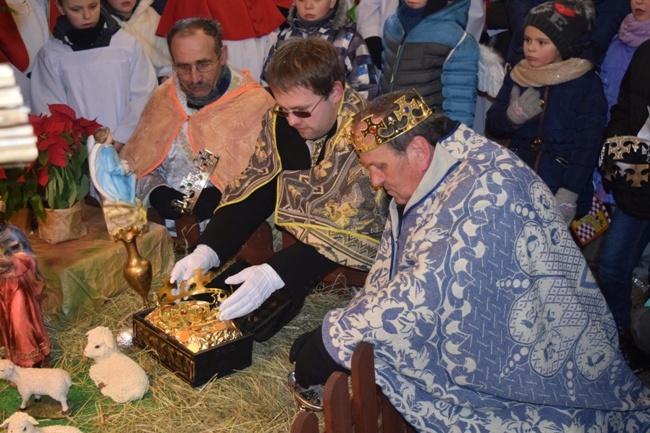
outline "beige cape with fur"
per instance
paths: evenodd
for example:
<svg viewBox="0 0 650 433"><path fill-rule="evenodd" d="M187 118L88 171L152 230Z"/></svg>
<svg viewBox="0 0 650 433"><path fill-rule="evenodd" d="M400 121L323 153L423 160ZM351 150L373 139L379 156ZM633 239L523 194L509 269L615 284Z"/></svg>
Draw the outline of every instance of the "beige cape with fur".
<svg viewBox="0 0 650 433"><path fill-rule="evenodd" d="M188 122L188 132L189 144L193 152L206 149L218 155L220 160L211 180L216 187L222 190L246 168L255 148L257 139L262 127L261 119L266 111L274 105L274 99L246 72L242 81L237 87L191 116L187 115L181 105L174 84L175 78L165 81L154 93L148 102L141 116L138 126L119 156L129 162L139 179L150 172L162 163L167 156L173 142L185 122Z"/></svg>

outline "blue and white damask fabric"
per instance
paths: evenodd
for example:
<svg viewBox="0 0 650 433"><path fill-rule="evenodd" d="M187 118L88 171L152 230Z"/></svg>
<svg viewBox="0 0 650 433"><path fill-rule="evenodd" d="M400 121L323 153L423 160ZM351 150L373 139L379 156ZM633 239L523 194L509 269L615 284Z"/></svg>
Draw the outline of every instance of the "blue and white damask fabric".
<svg viewBox="0 0 650 433"><path fill-rule="evenodd" d="M375 263L364 288L347 307L329 312L323 323L323 340L332 357L348 367L357 342L370 341L375 347L377 379L388 398L417 430L436 432L644 432L650 425L650 392L637 380L618 352L615 325L586 262L565 228L550 191L528 166L504 148L461 126L437 145L435 159L444 157L456 161L442 179L435 160L406 209L400 227L394 202Z"/></svg>

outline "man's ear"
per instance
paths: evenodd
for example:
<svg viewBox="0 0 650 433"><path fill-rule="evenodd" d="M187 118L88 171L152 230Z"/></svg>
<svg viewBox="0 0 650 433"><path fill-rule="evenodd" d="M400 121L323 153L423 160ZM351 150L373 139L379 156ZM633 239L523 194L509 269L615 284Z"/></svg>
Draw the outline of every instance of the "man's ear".
<svg viewBox="0 0 650 433"><path fill-rule="evenodd" d="M423 136L415 136L409 144L407 151L411 163L416 165L423 172L427 170L432 160L435 149Z"/></svg>
<svg viewBox="0 0 650 433"><path fill-rule="evenodd" d="M222 66L226 64L228 59L228 47L224 45L223 45L221 49L220 57L219 61Z"/></svg>
<svg viewBox="0 0 650 433"><path fill-rule="evenodd" d="M329 97L329 99L333 102L337 104L340 102L343 97L344 89L344 85L339 81L335 81L333 85L332 91Z"/></svg>

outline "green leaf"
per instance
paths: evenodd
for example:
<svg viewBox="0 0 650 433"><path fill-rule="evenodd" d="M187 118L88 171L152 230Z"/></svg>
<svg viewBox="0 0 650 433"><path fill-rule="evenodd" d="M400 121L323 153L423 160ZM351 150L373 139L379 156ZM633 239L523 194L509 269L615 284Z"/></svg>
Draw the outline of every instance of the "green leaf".
<svg viewBox="0 0 650 433"><path fill-rule="evenodd" d="M68 194L64 197L67 203L68 207L72 206L76 201L77 197L77 183L72 179L70 178L72 177L68 171L68 176L69 180L67 184L68 188Z"/></svg>
<svg viewBox="0 0 650 433"><path fill-rule="evenodd" d="M56 167L56 190L58 193L62 193L65 187L65 183L63 177L63 169L59 167Z"/></svg>
<svg viewBox="0 0 650 433"><path fill-rule="evenodd" d="M84 199L89 193L90 187L90 180L88 175L84 174L83 174L81 178L81 180L78 186L78 201L80 201Z"/></svg>
<svg viewBox="0 0 650 433"><path fill-rule="evenodd" d="M86 144L86 140L84 139L81 144L79 152L79 158L81 162L83 162L87 161L88 154L88 150Z"/></svg>
<svg viewBox="0 0 650 433"><path fill-rule="evenodd" d="M30 199L30 206L32 209L34 213L41 221L45 221L46 220L46 216L41 198L37 196L31 196Z"/></svg>
<svg viewBox="0 0 650 433"><path fill-rule="evenodd" d="M49 208L53 209L57 208L55 207L56 189L56 179L53 171L49 174L52 178L47 184L45 188L45 195Z"/></svg>

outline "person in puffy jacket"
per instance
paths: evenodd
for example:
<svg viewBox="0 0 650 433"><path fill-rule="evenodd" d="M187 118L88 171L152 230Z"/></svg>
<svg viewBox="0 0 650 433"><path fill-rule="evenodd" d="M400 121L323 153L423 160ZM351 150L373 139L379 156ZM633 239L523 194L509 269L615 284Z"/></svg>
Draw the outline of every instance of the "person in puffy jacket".
<svg viewBox="0 0 650 433"><path fill-rule="evenodd" d="M275 44L270 50L261 75L261 84L268 87L267 81L268 67L271 57L288 39L296 37L318 37L326 40L334 46L345 69L346 75L346 83L364 97L370 99L376 96L378 87L378 72L373 62L366 44L362 37L356 30L356 25L348 18L348 9L346 0L296 0L289 12L287 20L289 27L282 30Z"/></svg>
<svg viewBox="0 0 650 433"><path fill-rule="evenodd" d="M476 40L465 31L467 24L470 0L408 0L402 0L395 14L388 18L384 26L384 46L382 76L380 83L380 94L414 88L422 95L429 106L436 110L443 110L445 115L470 127L473 127L477 93L479 49Z"/></svg>

